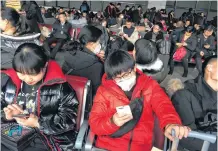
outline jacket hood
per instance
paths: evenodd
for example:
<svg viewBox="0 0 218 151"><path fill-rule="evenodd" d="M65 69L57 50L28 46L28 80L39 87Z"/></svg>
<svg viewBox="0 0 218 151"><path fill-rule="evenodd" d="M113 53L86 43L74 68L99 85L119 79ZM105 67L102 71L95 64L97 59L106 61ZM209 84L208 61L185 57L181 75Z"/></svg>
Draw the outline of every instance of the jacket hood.
<svg viewBox="0 0 218 151"><path fill-rule="evenodd" d="M158 58L157 57L156 61L152 62L154 63L147 64L141 65L143 64L136 64L136 66L139 70L143 71L144 70L150 70L161 71L163 68L163 62Z"/></svg>
<svg viewBox="0 0 218 151"><path fill-rule="evenodd" d="M59 65L54 61L50 61L49 60L47 69L46 74L44 80L43 85L52 85L58 83L62 83L66 82L66 78L61 69ZM7 69L9 70L4 70L0 72L4 73L10 77L13 82L16 86L17 88L17 92L20 89L21 85L21 81L18 77L16 71L13 69Z"/></svg>
<svg viewBox="0 0 218 151"><path fill-rule="evenodd" d="M175 92L179 90L184 89L184 85L182 81L180 79L177 78L169 80L167 84L167 89L166 87L168 95L172 96Z"/></svg>

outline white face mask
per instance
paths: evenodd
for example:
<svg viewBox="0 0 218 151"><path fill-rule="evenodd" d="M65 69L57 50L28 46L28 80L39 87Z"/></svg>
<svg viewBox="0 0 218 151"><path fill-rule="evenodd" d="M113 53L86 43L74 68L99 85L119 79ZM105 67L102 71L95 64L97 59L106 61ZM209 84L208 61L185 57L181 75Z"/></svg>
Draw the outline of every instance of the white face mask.
<svg viewBox="0 0 218 151"><path fill-rule="evenodd" d="M130 79L126 80L123 80L119 82L116 82L117 85L124 91L130 91L136 83L136 75L132 76Z"/></svg>
<svg viewBox="0 0 218 151"><path fill-rule="evenodd" d="M123 17L125 16L120 16L121 19L125 18Z"/></svg>
<svg viewBox="0 0 218 151"><path fill-rule="evenodd" d="M101 45L99 43L96 48L95 48L93 52L96 54L100 53L101 49Z"/></svg>

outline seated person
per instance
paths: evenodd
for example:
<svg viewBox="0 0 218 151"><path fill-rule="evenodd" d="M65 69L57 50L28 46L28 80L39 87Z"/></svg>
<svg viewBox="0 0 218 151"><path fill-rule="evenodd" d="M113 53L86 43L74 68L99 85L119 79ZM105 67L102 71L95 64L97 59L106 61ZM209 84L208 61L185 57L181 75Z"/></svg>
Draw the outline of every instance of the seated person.
<svg viewBox="0 0 218 151"><path fill-rule="evenodd" d="M102 83L97 92L94 101L91 111L89 121L90 127L93 133L97 135L97 139L96 146L103 149L117 151L131 150L138 151L149 151L152 147L152 143L154 123L154 113L156 114L160 122L160 127L164 130L165 136L172 140L171 132L174 128L176 131L176 136L183 137L187 137L190 128L181 125L181 121L174 108L170 100L158 83L148 77L140 71L136 69L135 62L128 52L119 50L112 53L105 61L105 74L102 79ZM116 112L116 107L127 105L131 105L131 102L137 101L140 97L143 108L134 108L128 113ZM137 117L132 115L130 112L135 113L136 109L140 115L138 123L135 123L132 130L128 130L123 129L123 125L128 123ZM114 134L119 131L123 130L126 132L122 135Z"/></svg>
<svg viewBox="0 0 218 151"><path fill-rule="evenodd" d="M161 24L155 24L152 29L152 31L147 32L144 37L144 39L152 41L156 43L156 42L164 39L163 32L161 32Z"/></svg>
<svg viewBox="0 0 218 151"><path fill-rule="evenodd" d="M123 39L124 41L128 41L132 43L133 44L139 39L139 35L135 27L132 26L132 22L131 19L127 19L126 21L126 25L122 26L121 30L119 34Z"/></svg>
<svg viewBox="0 0 218 151"><path fill-rule="evenodd" d="M66 41L70 39L71 35L70 37L69 31L71 27L71 24L67 21L66 14L64 12L57 15L59 16L59 20L56 21L53 25L52 33L51 33L49 38L44 41L44 45L43 46L46 51L50 52L50 58L54 60L57 53ZM55 47L54 47L51 52L50 46L53 42L57 42Z"/></svg>
<svg viewBox="0 0 218 151"><path fill-rule="evenodd" d="M72 24L73 28L81 28L85 26L85 24L86 26L88 22L87 19L87 14L88 13L84 12L81 14L76 14L78 15L78 19L76 16L77 15L73 16L77 18L72 19L74 20L70 20L68 21Z"/></svg>
<svg viewBox="0 0 218 151"><path fill-rule="evenodd" d="M170 66L170 70L169 74L172 74L174 69L174 62L173 58L176 52L177 51L182 48L185 52L185 54L181 60L184 68L184 72L182 76L185 77L187 77L188 73L188 62L193 55L195 58L199 57L196 55L195 49L196 51L197 40L195 35L193 35L193 27L191 26L189 26L185 31L184 33L180 34L180 37L176 37L173 42L175 46L175 47L171 53Z"/></svg>
<svg viewBox="0 0 218 151"><path fill-rule="evenodd" d="M93 96L96 93L97 89L101 83L101 78L104 72L104 67L102 61L97 56L101 51L100 38L102 34L101 30L93 26L89 25L87 25L81 29L81 31L79 34L79 42L80 42L77 47L76 45L72 50L67 52L65 56L65 61L63 65L63 72L72 75L74 75L88 78L90 81L91 79Z"/></svg>
<svg viewBox="0 0 218 151"><path fill-rule="evenodd" d="M202 70L201 72L202 64L201 57L207 58L208 57L213 55L214 51L216 51L215 46L215 39L212 35L214 30L214 27L210 25L204 28L204 32L197 36L197 45L196 49L197 53L196 55L198 55L198 59L196 59L196 64L199 71L201 74Z"/></svg>
<svg viewBox="0 0 218 151"><path fill-rule="evenodd" d="M186 29L188 26L191 26L191 20L189 19L188 18L185 22L184 28Z"/></svg>
<svg viewBox="0 0 218 151"><path fill-rule="evenodd" d="M73 150L75 138L77 133L74 128L76 125L78 102L75 91L72 88L67 82L65 76L57 63L49 60L42 47L32 43L24 43L18 47L15 53L12 64L14 68L1 71L1 110L5 112L1 118L3 123L15 119L17 123L22 126L34 128L38 128L42 133L37 133L44 139L36 140L23 151L38 150L45 151L52 150L53 147L59 150ZM13 118L13 116L20 114L30 114L29 118ZM5 145L1 144L2 150L9 151Z"/></svg>
<svg viewBox="0 0 218 151"><path fill-rule="evenodd" d="M167 72L164 72L164 68L163 63L158 56L157 50L154 44L147 40L143 39L138 39L135 44L135 48L133 52L133 55L136 61L136 67L148 76L150 76L159 83L160 83L164 80L167 75Z"/></svg>
<svg viewBox="0 0 218 151"><path fill-rule="evenodd" d="M196 36L202 33L203 32L202 28L199 24L195 24L194 27L194 33Z"/></svg>
<svg viewBox="0 0 218 151"><path fill-rule="evenodd" d="M12 8L7 8L7 7L1 10L0 19L0 23L1 35L0 33L1 41L1 68L4 69L12 68L12 61L15 52L18 47L19 46L25 42L34 43L40 44L39 43L38 39L40 35L41 34L30 33L30 31L29 27L22 19L16 10Z"/></svg>
<svg viewBox="0 0 218 151"><path fill-rule="evenodd" d="M185 82L185 88L178 90L173 94L172 99L173 104L181 118L183 124L190 127L191 129L196 131L211 132L217 132L217 101L218 83L217 60L217 56L211 56L206 59L203 64L203 69L202 67L203 75L199 76L196 82L191 81ZM200 144L198 140L188 139L181 142L183 147L189 150L201 150L202 140ZM216 143L211 145L210 151L215 151L217 145ZM206 118L207 116L211 116L211 118ZM215 122L215 126L211 124ZM212 150L212 146L214 147Z"/></svg>

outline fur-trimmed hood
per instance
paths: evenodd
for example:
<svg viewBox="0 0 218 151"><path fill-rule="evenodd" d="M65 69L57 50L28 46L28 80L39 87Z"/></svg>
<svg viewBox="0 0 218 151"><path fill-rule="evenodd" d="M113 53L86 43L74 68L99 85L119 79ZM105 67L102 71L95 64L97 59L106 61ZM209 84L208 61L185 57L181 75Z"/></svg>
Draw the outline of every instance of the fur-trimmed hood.
<svg viewBox="0 0 218 151"><path fill-rule="evenodd" d="M148 72L151 71L149 72L155 71L153 72L158 72L162 71L163 67L163 62L158 58L157 57L156 61L155 61L152 63L144 65L140 64L136 64L136 66L139 70Z"/></svg>

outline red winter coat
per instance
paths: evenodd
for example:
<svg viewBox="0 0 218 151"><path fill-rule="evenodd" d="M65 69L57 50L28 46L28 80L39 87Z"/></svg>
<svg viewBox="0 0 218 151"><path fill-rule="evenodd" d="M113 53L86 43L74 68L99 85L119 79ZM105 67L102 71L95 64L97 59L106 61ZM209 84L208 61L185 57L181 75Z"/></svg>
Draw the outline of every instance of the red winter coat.
<svg viewBox="0 0 218 151"><path fill-rule="evenodd" d="M143 112L139 121L133 131L126 134L119 138L112 138L108 135L112 134L117 131L119 127L109 121L116 112L116 107L119 106L127 105L131 102L126 96L124 92L117 86L113 80L108 80L105 74L102 80L102 85L99 87L95 97L93 106L90 115L89 123L92 131L97 135L98 135L96 145L97 147L105 149L112 151L128 151L130 147L132 151L150 151L152 146L152 138L154 123L154 118L153 113L155 113L159 119L160 125L162 129L168 124L181 124L181 121L172 104L168 97L162 89L157 82L148 77L140 71L136 71L139 75L135 88L132 95L132 99L140 97L140 92L144 98L144 105ZM132 144L131 141L131 132L132 134Z"/></svg>

